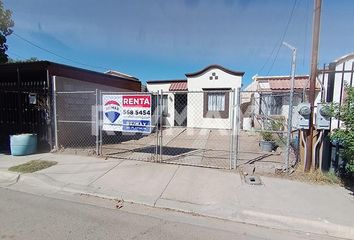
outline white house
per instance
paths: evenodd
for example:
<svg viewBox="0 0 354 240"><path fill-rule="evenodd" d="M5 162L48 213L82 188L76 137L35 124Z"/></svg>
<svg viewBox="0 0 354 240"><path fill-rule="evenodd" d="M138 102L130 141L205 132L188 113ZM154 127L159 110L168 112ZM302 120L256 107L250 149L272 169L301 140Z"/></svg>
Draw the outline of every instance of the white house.
<svg viewBox="0 0 354 240"><path fill-rule="evenodd" d="M234 90L241 87L242 83L242 79L244 72L230 70L218 65L211 65L197 72L186 74L186 79L180 80L156 80L147 82L147 91L152 92L163 91L163 124L169 126L185 126L193 128L210 128L225 129L230 128L232 115L232 104Z"/></svg>
<svg viewBox="0 0 354 240"><path fill-rule="evenodd" d="M322 101L330 103L331 102L337 103L341 105L345 100L346 96L345 87L346 85L354 87L354 53L352 53L341 57L330 63L325 69L321 70L318 78L322 83L322 89L323 87L322 96ZM331 130L341 127L341 122L333 118L331 121Z"/></svg>
<svg viewBox="0 0 354 240"><path fill-rule="evenodd" d="M280 120L286 122L288 117L289 109L289 104L291 84L291 80L290 76L257 76L257 75L252 78L252 83L245 88L241 98L241 106L243 117L243 126L247 131L252 125L255 127L263 127L264 120L270 118ZM296 107L303 99L306 95L309 89L309 75L296 75L294 83L294 91L293 106ZM319 98L320 87L318 83L316 86L316 98ZM293 126L297 123L293 121ZM252 121L252 124L248 123Z"/></svg>

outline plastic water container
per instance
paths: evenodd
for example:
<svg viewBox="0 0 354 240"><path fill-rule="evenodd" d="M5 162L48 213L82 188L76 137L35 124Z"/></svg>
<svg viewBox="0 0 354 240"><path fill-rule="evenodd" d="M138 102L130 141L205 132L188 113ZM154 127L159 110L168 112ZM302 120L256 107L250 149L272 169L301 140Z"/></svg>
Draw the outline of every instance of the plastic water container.
<svg viewBox="0 0 354 240"><path fill-rule="evenodd" d="M35 153L37 150L37 134L19 134L17 135L10 135L10 145L11 155L16 156L27 155Z"/></svg>
<svg viewBox="0 0 354 240"><path fill-rule="evenodd" d="M252 119L250 118L244 117L243 120L243 130L245 130L250 131L252 128Z"/></svg>

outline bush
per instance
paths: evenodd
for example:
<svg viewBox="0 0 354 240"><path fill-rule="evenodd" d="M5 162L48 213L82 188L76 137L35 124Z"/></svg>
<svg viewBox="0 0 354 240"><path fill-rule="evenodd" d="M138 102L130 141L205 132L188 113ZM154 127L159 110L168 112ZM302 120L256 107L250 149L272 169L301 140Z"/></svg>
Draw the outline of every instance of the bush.
<svg viewBox="0 0 354 240"><path fill-rule="evenodd" d="M342 105L334 104L331 105L331 115L337 119L342 121L343 125L339 129L335 129L331 134L331 140L339 143L343 148L342 157L347 161L346 166L346 170L350 175L354 174L354 88L352 87L346 86L345 90L347 94L347 97Z"/></svg>

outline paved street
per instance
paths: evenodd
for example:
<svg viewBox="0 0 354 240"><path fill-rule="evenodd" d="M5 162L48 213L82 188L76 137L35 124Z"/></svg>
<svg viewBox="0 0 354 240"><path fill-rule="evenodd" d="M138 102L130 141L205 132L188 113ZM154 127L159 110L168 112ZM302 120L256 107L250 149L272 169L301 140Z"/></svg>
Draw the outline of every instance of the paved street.
<svg viewBox="0 0 354 240"><path fill-rule="evenodd" d="M89 200L87 196L76 196L75 199L66 200L33 195L0 188L0 239L73 239L199 239L323 239L335 239L328 237L270 229L209 218L189 215L177 212L145 207L140 205L125 204L121 210L116 209L112 201L94 198Z"/></svg>
<svg viewBox="0 0 354 240"><path fill-rule="evenodd" d="M0 187L5 187L17 191L35 194L48 197L54 195L67 193L71 195L82 194L111 199L123 199L128 202L161 209L169 209L244 223L284 230L306 232L344 238L354 239L353 216L354 209L352 192L342 187L335 185L319 185L262 176L262 185L256 186L246 184L237 172L202 168L116 159L109 159L61 154L50 154L46 153L19 157L7 155L0 155ZM20 174L8 171L9 167L33 160L45 160L58 161L57 165L34 173ZM328 208L335 203L337 208Z"/></svg>

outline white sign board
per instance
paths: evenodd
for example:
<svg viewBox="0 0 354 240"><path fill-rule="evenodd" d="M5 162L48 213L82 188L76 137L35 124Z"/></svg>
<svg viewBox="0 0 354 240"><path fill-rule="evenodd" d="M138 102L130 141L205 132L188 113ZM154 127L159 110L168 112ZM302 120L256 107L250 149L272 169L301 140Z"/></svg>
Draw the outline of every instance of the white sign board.
<svg viewBox="0 0 354 240"><path fill-rule="evenodd" d="M106 131L136 132L145 133L151 133L151 95L102 95L103 119L103 125L102 129Z"/></svg>

